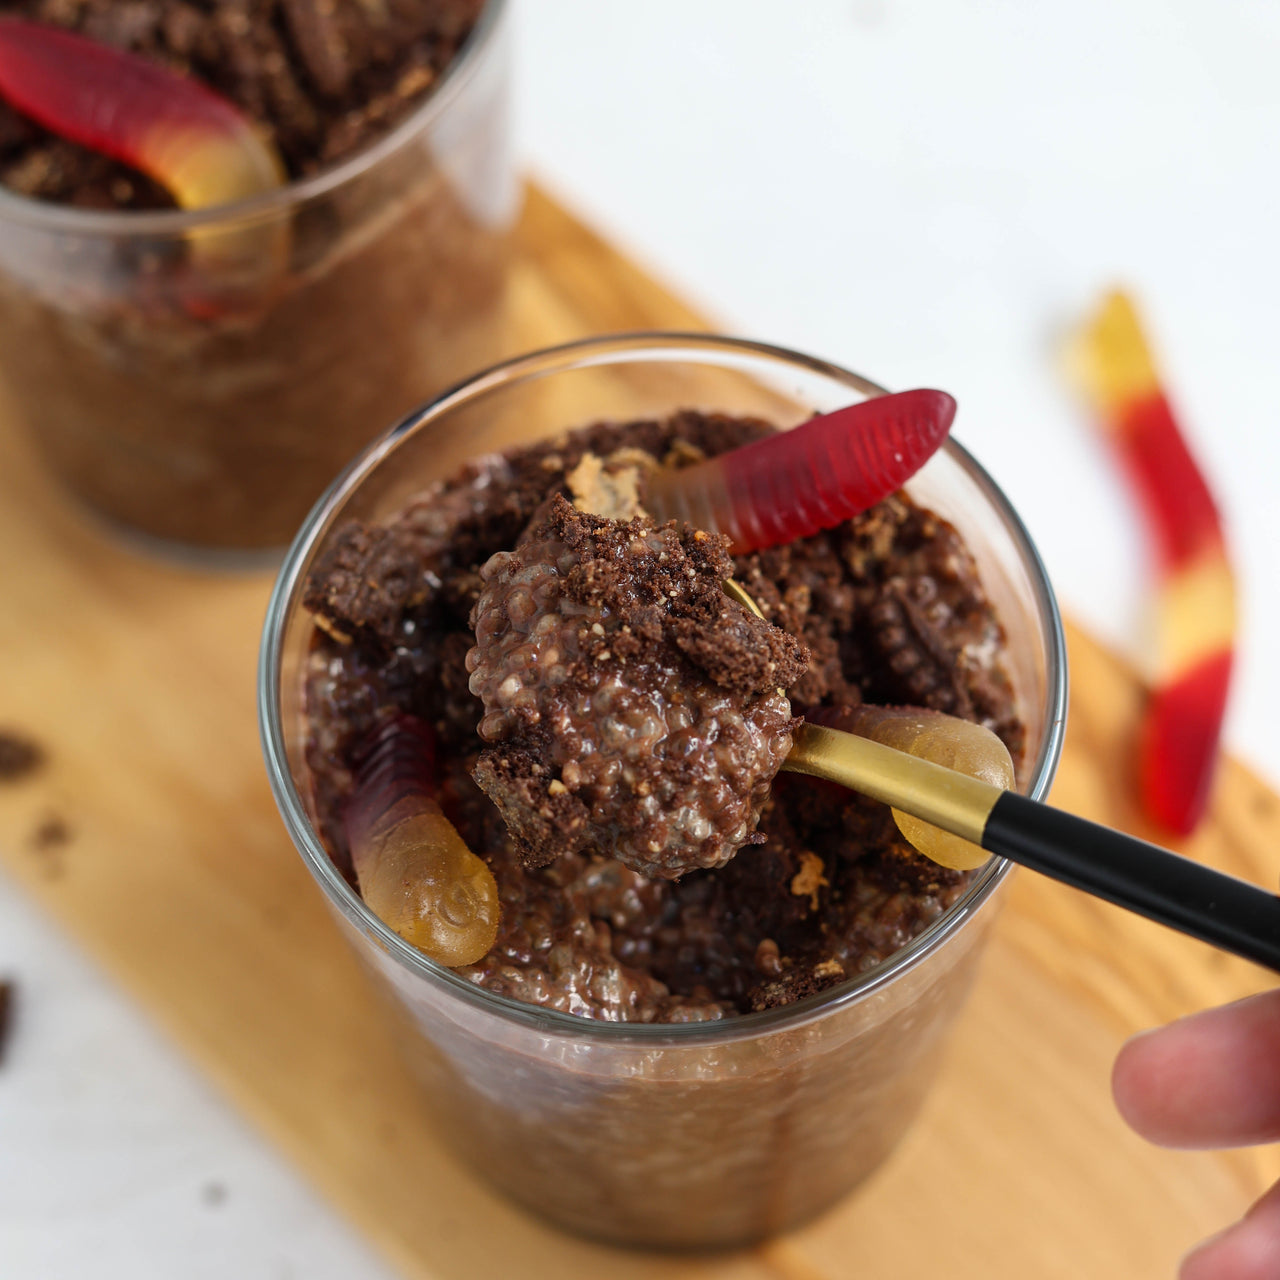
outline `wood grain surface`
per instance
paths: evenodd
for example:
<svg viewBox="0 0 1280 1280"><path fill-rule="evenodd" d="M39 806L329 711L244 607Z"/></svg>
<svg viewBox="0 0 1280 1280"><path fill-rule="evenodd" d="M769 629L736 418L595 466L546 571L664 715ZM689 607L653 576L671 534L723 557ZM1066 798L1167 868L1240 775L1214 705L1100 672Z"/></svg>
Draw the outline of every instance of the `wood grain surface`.
<svg viewBox="0 0 1280 1280"><path fill-rule="evenodd" d="M1186 1247L1240 1214L1280 1168L1273 1152L1169 1153L1149 1148L1123 1128L1109 1101L1109 1064L1123 1038L1137 1029L1270 985L1265 973L1029 874L1018 875L937 1088L910 1138L870 1186L809 1228L748 1252L700 1259L616 1252L561 1235L502 1202L439 1150L362 972L342 942L277 817L260 762L254 705L255 653L271 575L215 575L140 558L70 506L40 471L7 414L0 414L0 576L7 586L0 622L0 726L28 732L47 747L48 764L27 782L0 787L0 859L29 895L137 999L184 1051L409 1278L455 1280L474 1277L765 1280L979 1278L1169 1277ZM705 320L534 189L522 220L513 292L515 349L618 328L705 328ZM1053 801L1065 808L1149 837L1127 796L1129 747L1143 691L1127 666L1069 627L1072 697L1066 748ZM1280 800L1236 761L1223 763L1209 820L1185 851L1262 884L1275 884L1280 837ZM43 848L38 832L53 818L67 826L66 843Z"/></svg>

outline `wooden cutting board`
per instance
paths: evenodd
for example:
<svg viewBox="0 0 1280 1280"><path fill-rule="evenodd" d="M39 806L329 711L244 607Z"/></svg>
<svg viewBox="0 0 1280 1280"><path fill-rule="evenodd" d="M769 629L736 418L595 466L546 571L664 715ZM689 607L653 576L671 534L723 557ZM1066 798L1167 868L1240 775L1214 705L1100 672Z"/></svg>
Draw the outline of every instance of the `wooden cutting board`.
<svg viewBox="0 0 1280 1280"><path fill-rule="evenodd" d="M1025 872L1016 881L935 1094L905 1145L869 1187L809 1228L743 1254L691 1259L621 1253L562 1236L501 1201L438 1149L361 970L341 940L275 812L259 758L254 705L255 657L270 575L210 575L136 557L71 508L35 466L25 443L0 414L0 671L0 728L20 728L47 746L48 765L26 781L0 787L0 860L31 896L139 1000L187 1053L410 1278L452 1280L474 1277L759 1280L1068 1278L1169 1277L1186 1247L1240 1214L1280 1168L1274 1152L1168 1153L1149 1148L1124 1129L1109 1103L1108 1072L1116 1047L1132 1031L1270 985L1265 973ZM534 189L519 232L513 350L612 329L705 327L704 320ZM1143 691L1127 666L1070 627L1071 722L1054 802L1076 812L1147 836L1126 790L1131 738ZM1262 884L1275 884L1280 835L1280 799L1238 763L1224 762L1210 818L1186 852Z"/></svg>

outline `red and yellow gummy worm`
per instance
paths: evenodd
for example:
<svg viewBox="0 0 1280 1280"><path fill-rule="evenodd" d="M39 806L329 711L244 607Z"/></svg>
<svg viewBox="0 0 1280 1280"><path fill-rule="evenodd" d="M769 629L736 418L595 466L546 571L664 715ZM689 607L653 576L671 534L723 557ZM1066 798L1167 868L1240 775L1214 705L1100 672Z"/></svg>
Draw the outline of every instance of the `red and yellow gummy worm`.
<svg viewBox="0 0 1280 1280"><path fill-rule="evenodd" d="M1081 378L1122 460L1147 518L1157 556L1156 664L1139 745L1139 785L1144 806L1150 817L1177 834L1191 833L1207 806L1230 679L1236 623L1235 589L1218 508L1178 426L1163 389L1132 302L1123 292L1110 293L1085 329L1077 349Z"/></svg>
<svg viewBox="0 0 1280 1280"><path fill-rule="evenodd" d="M286 177L278 156L234 105L198 82L134 54L103 45L71 31L7 16L0 20L0 97L56 134L134 167L167 188L180 208L195 209L236 201L281 186Z"/></svg>
<svg viewBox="0 0 1280 1280"><path fill-rule="evenodd" d="M0 14L0 98L57 135L134 168L166 188L180 209L195 210L230 204L277 189L287 180L279 154L237 107L202 84L137 55L100 44L74 32ZM284 221L268 217L189 230L191 277L182 293L183 306L192 314L215 318L239 295L251 297L270 289L284 270L289 246Z"/></svg>

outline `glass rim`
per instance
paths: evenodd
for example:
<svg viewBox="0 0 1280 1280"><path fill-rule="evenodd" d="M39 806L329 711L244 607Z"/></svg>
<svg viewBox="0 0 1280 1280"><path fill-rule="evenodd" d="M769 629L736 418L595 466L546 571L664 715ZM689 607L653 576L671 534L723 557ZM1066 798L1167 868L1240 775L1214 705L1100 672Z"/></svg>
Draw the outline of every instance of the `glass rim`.
<svg viewBox="0 0 1280 1280"><path fill-rule="evenodd" d="M508 6L508 0L486 0L474 26L433 90L405 119L371 145L318 172L251 197L199 209L121 210L83 209L22 196L0 185L0 218L36 228L90 236L177 235L221 223L240 224L260 220L289 207L299 205L348 184L403 147L433 124L473 77L478 64Z"/></svg>
<svg viewBox="0 0 1280 1280"><path fill-rule="evenodd" d="M303 570L335 510L406 436L455 407L497 388L531 378L609 363L621 355L636 363L682 349L767 359L804 368L871 395L886 394L876 383L833 363L768 343L709 333L666 331L634 331L593 337L544 348L498 363L464 380L417 409L367 446L333 482L309 513L283 559L267 606L258 665L258 707L260 738L272 792L290 837L330 902L359 933L409 971L480 1011L550 1034L570 1035L584 1041L684 1045L726 1042L781 1028L794 1028L862 1000L939 950L987 902L1015 864L995 855L983 866L960 898L911 941L869 969L833 987L786 1006L710 1021L683 1023L603 1022L528 1003L485 989L426 957L375 916L338 870L312 827L290 770L281 714L281 663L283 639ZM1015 546L1030 580L1047 641L1044 735L1030 774L1029 798L1042 801L1050 789L1061 754L1067 707L1066 642L1059 608L1041 558L1021 518L995 481L962 445L949 437L943 448L987 499Z"/></svg>

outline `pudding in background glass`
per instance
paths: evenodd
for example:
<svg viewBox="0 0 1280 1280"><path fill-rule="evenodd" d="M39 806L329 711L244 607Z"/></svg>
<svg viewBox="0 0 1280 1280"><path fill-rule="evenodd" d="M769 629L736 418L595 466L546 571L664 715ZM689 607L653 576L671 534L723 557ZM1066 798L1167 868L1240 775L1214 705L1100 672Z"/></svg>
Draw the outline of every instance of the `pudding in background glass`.
<svg viewBox="0 0 1280 1280"><path fill-rule="evenodd" d="M196 550L239 553L283 547L334 474L376 429L501 354L508 237L519 196L509 148L507 7L503 1L422 4L436 25L388 62L336 69L323 56L325 32L307 26L308 5L287 5L292 25L238 31L233 5L209 11L193 34L178 20L190 7L156 0L127 32L122 6L89 4L83 34L102 30L163 61L186 59L198 72L207 42L223 37L224 78L213 87L263 102L290 175L284 186L231 204L195 209L167 208L161 188L36 129L6 106L0 190L0 373L36 446L68 489L100 515L139 535ZM354 16L367 7L349 3L316 10L348 17L343 46L356 59ZM8 9L40 20L47 5L33 0ZM338 81L316 87L321 65ZM305 115L311 132L288 124Z"/></svg>

